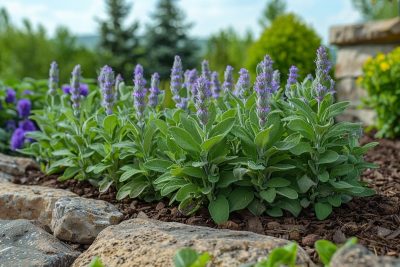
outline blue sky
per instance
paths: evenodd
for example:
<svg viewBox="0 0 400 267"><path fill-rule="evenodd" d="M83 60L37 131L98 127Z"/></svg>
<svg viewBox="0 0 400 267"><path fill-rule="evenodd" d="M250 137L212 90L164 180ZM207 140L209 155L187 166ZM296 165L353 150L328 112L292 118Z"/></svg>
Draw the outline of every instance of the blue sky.
<svg viewBox="0 0 400 267"><path fill-rule="evenodd" d="M32 22L44 24L51 35L58 25L65 25L73 32L77 34L94 34L97 29L95 18L103 18L105 14L104 0L0 0L0 7L6 7L11 16L13 22L20 24L23 18L29 18ZM261 11L265 7L266 0L181 0L177 2L185 12L188 20L194 23L191 33L196 36L205 37L221 29L231 26L241 33L245 33L249 28L257 37L260 32L258 21ZM323 37L324 42L328 43L328 28L332 25L360 22L360 16L353 8L350 0L287 0L288 10L297 13ZM149 14L153 12L157 0L127 0L134 3L130 18L139 20L143 24L149 23Z"/></svg>

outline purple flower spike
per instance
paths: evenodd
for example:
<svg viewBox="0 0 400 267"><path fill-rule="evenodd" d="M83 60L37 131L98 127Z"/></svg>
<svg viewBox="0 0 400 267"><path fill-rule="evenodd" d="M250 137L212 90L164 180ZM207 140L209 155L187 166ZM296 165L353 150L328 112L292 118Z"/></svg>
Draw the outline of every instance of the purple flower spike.
<svg viewBox="0 0 400 267"><path fill-rule="evenodd" d="M180 103L177 104L177 107L180 109L186 110L187 108L189 98L182 97Z"/></svg>
<svg viewBox="0 0 400 267"><path fill-rule="evenodd" d="M71 74L71 76L72 74L70 86L71 84L70 90L72 105L75 115L79 114L80 101L81 97L80 81L81 77L81 69L80 65L76 65L73 70Z"/></svg>
<svg viewBox="0 0 400 267"><path fill-rule="evenodd" d="M327 52L325 46L320 46L317 51L316 67L315 90L315 97L318 102L321 102L327 94L335 94L334 87L334 83L332 79L329 74L332 67L332 65L329 60ZM327 88L329 84L329 91Z"/></svg>
<svg viewBox="0 0 400 267"><path fill-rule="evenodd" d="M224 75L224 81L223 86L222 86L225 93L233 91L232 90L234 85L233 76L233 67L232 67L228 65L226 68Z"/></svg>
<svg viewBox="0 0 400 267"><path fill-rule="evenodd" d="M286 86L286 90L289 91L291 88L291 86L297 83L298 73L298 68L294 65L290 67L289 72L289 73Z"/></svg>
<svg viewBox="0 0 400 267"><path fill-rule="evenodd" d="M180 91L182 87L183 77L182 62L179 56L175 56L173 66L171 70L171 82L170 87L173 97L172 97L178 108L180 101L181 103Z"/></svg>
<svg viewBox="0 0 400 267"><path fill-rule="evenodd" d="M54 61L53 61L50 66L49 74L48 87L49 88L48 92L50 95L54 95L56 94L56 90L58 86L59 78L59 71L57 63Z"/></svg>
<svg viewBox="0 0 400 267"><path fill-rule="evenodd" d="M235 95L238 97L243 99L245 96L249 95L250 83L250 78L248 70L247 70L243 68L239 70L239 78L236 84L235 89Z"/></svg>
<svg viewBox="0 0 400 267"><path fill-rule="evenodd" d="M210 88L210 83L207 79L206 77L202 76L201 77L197 79L196 84L195 84L197 92L195 104L197 111L197 116L204 127L207 124L208 120L208 103Z"/></svg>
<svg viewBox="0 0 400 267"><path fill-rule="evenodd" d="M15 103L16 99L16 92L11 88L7 88L6 93L5 102L8 103Z"/></svg>
<svg viewBox="0 0 400 267"><path fill-rule="evenodd" d="M193 70L187 70L185 73L185 86L193 99L194 99L197 93L196 90L196 86L194 86L195 83L197 79L197 70L195 69L191 69Z"/></svg>
<svg viewBox="0 0 400 267"><path fill-rule="evenodd" d="M205 77L206 79L210 81L211 79L211 73L209 65L209 62L207 60L203 60L201 66L202 70L201 75Z"/></svg>
<svg viewBox="0 0 400 267"><path fill-rule="evenodd" d="M271 85L271 89L273 93L277 92L280 86L280 74L279 70L275 70L273 73L273 76Z"/></svg>
<svg viewBox="0 0 400 267"><path fill-rule="evenodd" d="M89 89L88 84L82 83L80 85L81 95L86 97L89 93Z"/></svg>
<svg viewBox="0 0 400 267"><path fill-rule="evenodd" d="M8 120L7 122L6 120L5 127L6 131L11 132L13 131L17 128L16 121L12 120Z"/></svg>
<svg viewBox="0 0 400 267"><path fill-rule="evenodd" d="M114 105L118 100L118 99L120 87L123 83L123 79L121 75L122 74L118 74L115 81L114 99Z"/></svg>
<svg viewBox="0 0 400 267"><path fill-rule="evenodd" d="M25 132L30 131L35 131L36 129L36 127L34 123L32 123L34 122L28 119L26 119L24 120L19 122L19 128L23 129Z"/></svg>
<svg viewBox="0 0 400 267"><path fill-rule="evenodd" d="M211 89L213 98L217 99L220 95L221 88L220 83L218 79L218 73L215 71L213 71L211 77Z"/></svg>
<svg viewBox="0 0 400 267"><path fill-rule="evenodd" d="M15 150L23 148L25 141L25 133L23 129L19 128L17 128L13 133L10 142L10 146L11 150L15 151Z"/></svg>
<svg viewBox="0 0 400 267"><path fill-rule="evenodd" d="M254 87L254 89L257 95L257 113L259 120L260 127L264 127L267 119L267 116L270 110L270 103L269 103L271 95L274 91L274 86L276 86L276 82L273 78L273 66L272 68L273 63L272 59L267 55L261 63L257 67L257 71L258 73Z"/></svg>
<svg viewBox="0 0 400 267"><path fill-rule="evenodd" d="M114 93L115 78L114 75L112 68L106 65L101 70L99 78L98 78L100 82L102 95L103 97L103 101L102 103L107 115L111 115L113 111L114 101L115 100Z"/></svg>
<svg viewBox="0 0 400 267"><path fill-rule="evenodd" d="M145 107L145 99L147 91L146 92L145 86L146 82L144 78L143 67L139 64L135 66L134 79L134 90L133 94L134 100L134 105L137 112L137 116L139 121L143 118Z"/></svg>
<svg viewBox="0 0 400 267"><path fill-rule="evenodd" d="M20 118L26 118L30 115L31 107L31 103L29 99L22 99L18 101L17 106L17 110Z"/></svg>
<svg viewBox="0 0 400 267"><path fill-rule="evenodd" d="M161 92L159 88L159 84L160 82L159 80L160 78L158 73L154 73L151 78L151 86L149 90L150 91L149 98L149 105L153 108L155 108L158 104L158 97Z"/></svg>

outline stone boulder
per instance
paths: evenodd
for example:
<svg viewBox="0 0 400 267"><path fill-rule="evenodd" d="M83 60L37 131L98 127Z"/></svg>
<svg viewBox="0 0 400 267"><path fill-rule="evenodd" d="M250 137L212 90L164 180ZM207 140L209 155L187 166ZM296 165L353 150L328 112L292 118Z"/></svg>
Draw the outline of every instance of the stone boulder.
<svg viewBox="0 0 400 267"><path fill-rule="evenodd" d="M332 258L330 265L332 267L378 267L376 266L385 267L400 267L400 260L399 258L384 256L377 256L371 252L366 248L360 245L355 245L353 246L345 247L341 248L338 252L336 252Z"/></svg>
<svg viewBox="0 0 400 267"><path fill-rule="evenodd" d="M118 223L122 220L123 214L113 205L107 202L100 200L89 199L78 197L71 198L65 197L58 200L55 204L51 225L54 235L59 239L81 244L91 244L100 232L107 227Z"/></svg>
<svg viewBox="0 0 400 267"><path fill-rule="evenodd" d="M25 175L28 170L30 170L34 169L38 170L39 168L38 164L33 160L29 158L18 157L14 157L6 155L0 153L0 176L4 178L8 178L8 180L15 176L21 176Z"/></svg>
<svg viewBox="0 0 400 267"><path fill-rule="evenodd" d="M77 197L77 195L71 192L64 190L51 188L40 186L31 186L19 185L11 183L0 183L0 219L9 219L7 220L20 219L37 220L44 225L50 227L54 205L55 205L56 201L63 197Z"/></svg>
<svg viewBox="0 0 400 267"><path fill-rule="evenodd" d="M61 242L41 228L26 220L16 220L12 221L4 220L0 220L0 267L20 267L24 266L35 267L69 267L78 256L78 252L74 251L68 246Z"/></svg>
<svg viewBox="0 0 400 267"><path fill-rule="evenodd" d="M125 221L115 226L111 226L102 231L91 246L74 262L73 267L86 267L95 256L100 257L105 266L133 267L138 266L146 266L159 267L173 266L172 259L178 249L185 247L190 247L200 252L208 252L213 256L211 266L239 266L245 263L256 262L266 257L272 249L289 244L287 240L257 234L249 232L228 230L186 225L172 222L162 222L154 220L139 218ZM303 266L314 266L305 251L299 247L298 254L298 265Z"/></svg>
<svg viewBox="0 0 400 267"><path fill-rule="evenodd" d="M392 18L394 19L383 20L370 22L362 24L358 24L339 26L335 26L330 28L329 40L331 44L336 45L349 45L363 43L365 44L370 43L376 44L389 43L398 43L400 39L400 18Z"/></svg>

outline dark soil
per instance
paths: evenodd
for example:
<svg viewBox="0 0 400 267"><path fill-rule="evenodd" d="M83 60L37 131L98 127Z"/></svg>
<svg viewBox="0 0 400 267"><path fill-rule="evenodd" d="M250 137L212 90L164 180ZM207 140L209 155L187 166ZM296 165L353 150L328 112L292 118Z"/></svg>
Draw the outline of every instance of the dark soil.
<svg viewBox="0 0 400 267"><path fill-rule="evenodd" d="M295 218L289 215L281 218L273 218L268 216L256 217L246 212L232 214L231 220L223 225L215 225L210 218L206 209L201 210L194 216L188 217L181 214L175 206L170 207L166 202L150 203L129 199L121 201L115 201L115 190L111 189L107 192L102 194L88 183L71 180L66 182L58 182L55 176L47 176L33 170L27 177L14 182L25 184L33 184L66 189L84 197L96 198L108 201L116 205L126 218L146 217L166 221L173 221L193 225L207 226L217 228L226 228L236 230L246 230L296 241L309 253L313 260L317 260L313 245L317 239L327 239L337 243L342 243L349 237L357 237L360 243L378 255L400 256L400 140L375 139L367 135L361 139L363 143L377 141L381 144L372 150L365 156L368 161L379 164L380 169L368 170L363 174L362 179L370 184L370 187L376 190L377 194L371 197L356 199L334 210L333 214L327 219L319 222L311 210L303 211L299 217Z"/></svg>

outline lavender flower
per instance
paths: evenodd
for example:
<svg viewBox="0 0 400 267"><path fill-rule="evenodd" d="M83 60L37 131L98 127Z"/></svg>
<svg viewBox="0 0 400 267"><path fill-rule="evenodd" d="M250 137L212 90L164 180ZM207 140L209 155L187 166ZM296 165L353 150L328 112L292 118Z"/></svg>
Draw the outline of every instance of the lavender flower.
<svg viewBox="0 0 400 267"><path fill-rule="evenodd" d="M102 103L107 115L113 114L112 113L115 99L114 94L114 86L115 82L114 73L111 67L110 67L106 65L101 70L100 75L98 79L100 82L102 95L103 97L103 101Z"/></svg>
<svg viewBox="0 0 400 267"><path fill-rule="evenodd" d="M177 104L177 107L180 109L186 110L187 108L189 98L182 97L180 103Z"/></svg>
<svg viewBox="0 0 400 267"><path fill-rule="evenodd" d="M28 119L26 119L24 120L19 122L19 126L18 128L22 129L26 132L32 131L36 131L36 127L34 123L32 123L34 122Z"/></svg>
<svg viewBox="0 0 400 267"><path fill-rule="evenodd" d="M12 120L7 120L5 124L5 128L7 132L11 132L15 130L17 128L16 121Z"/></svg>
<svg viewBox="0 0 400 267"><path fill-rule="evenodd" d="M273 93L277 92L279 88L280 84L280 74L279 70L275 70L273 73L273 76L271 86L272 84L271 88Z"/></svg>
<svg viewBox="0 0 400 267"><path fill-rule="evenodd" d="M143 67L139 64L137 64L135 68L134 75L134 93L133 91L134 102L135 108L137 112L137 117L140 122L144 114L145 106L145 101L146 91L145 86L146 82L144 78L143 69Z"/></svg>
<svg viewBox="0 0 400 267"><path fill-rule="evenodd" d="M16 100L16 92L11 88L7 88L6 93L5 102L8 103L14 103Z"/></svg>
<svg viewBox="0 0 400 267"><path fill-rule="evenodd" d="M25 133L23 129L19 128L17 128L13 133L10 142L10 146L11 150L15 151L15 150L23 148L25 141Z"/></svg>
<svg viewBox="0 0 400 267"><path fill-rule="evenodd" d="M202 75L200 78L198 78L195 84L197 92L195 104L197 111L197 116L204 127L207 124L208 120L208 109L207 111L209 95L210 87L209 89L210 83L206 77Z"/></svg>
<svg viewBox="0 0 400 267"><path fill-rule="evenodd" d="M114 98L114 102L115 104L118 100L118 98L120 87L121 87L123 83L123 79L121 75L122 74L118 74L115 81Z"/></svg>
<svg viewBox="0 0 400 267"><path fill-rule="evenodd" d="M30 115L31 107L31 103L29 99L20 99L17 103L17 110L20 118L26 118Z"/></svg>
<svg viewBox="0 0 400 267"><path fill-rule="evenodd" d="M298 68L296 66L292 65L289 70L289 73L286 86L286 90L289 91L291 88L291 86L297 83L298 73Z"/></svg>
<svg viewBox="0 0 400 267"><path fill-rule="evenodd" d="M55 95L59 80L59 71L57 63L54 61L53 61L50 66L49 74L48 87L49 88L48 93L51 95Z"/></svg>
<svg viewBox="0 0 400 267"><path fill-rule="evenodd" d="M151 78L151 85L149 91L150 91L149 98L149 105L153 108L155 108L158 104L158 96L161 92L159 89L159 82L160 84L159 78L160 78L158 73L154 73Z"/></svg>
<svg viewBox="0 0 400 267"><path fill-rule="evenodd" d="M33 92L32 91L27 89L28 90L24 90L23 93L25 95L33 95Z"/></svg>
<svg viewBox="0 0 400 267"><path fill-rule="evenodd" d="M239 72L239 78L236 84L235 89L235 95L240 98L243 98L248 95L248 92L250 88L250 78L248 70L241 68Z"/></svg>
<svg viewBox="0 0 400 267"><path fill-rule="evenodd" d="M191 94L192 98L196 98L195 97L197 93L196 90L196 86L194 86L195 81L196 83L197 77L197 70L195 69L191 69L193 70L187 70L185 73L185 86L190 94Z"/></svg>
<svg viewBox="0 0 400 267"><path fill-rule="evenodd" d="M211 89L213 98L217 99L219 97L221 89L220 83L218 79L218 73L215 71L213 71L211 77Z"/></svg>
<svg viewBox="0 0 400 267"><path fill-rule="evenodd" d="M209 82L211 79L211 73L209 65L209 62L207 60L203 60L201 66L202 70L201 75L204 76Z"/></svg>
<svg viewBox="0 0 400 267"><path fill-rule="evenodd" d="M273 92L274 88L273 73L273 67L272 69L273 62L271 58L267 55L261 63L257 67L258 73L254 87L254 89L257 95L257 104L256 102L257 109L257 113L259 120L260 127L264 127L266 122L267 116L270 110L270 97Z"/></svg>
<svg viewBox="0 0 400 267"><path fill-rule="evenodd" d="M224 75L224 81L223 86L222 86L225 93L233 91L232 90L234 85L233 76L233 67L232 67L228 65L226 68Z"/></svg>
<svg viewBox="0 0 400 267"><path fill-rule="evenodd" d="M75 114L76 116L79 112L80 103L81 95L80 83L81 75L81 69L80 65L76 65L73 70L71 74L71 80L70 84L71 86L70 90L72 105Z"/></svg>
<svg viewBox="0 0 400 267"><path fill-rule="evenodd" d="M328 55L325 46L320 46L317 51L316 68L316 77L314 81L315 94L316 100L320 103L324 98L328 94L335 94L334 87L334 82L330 76L329 73L332 67L332 65L328 58ZM329 89L327 88L329 84Z"/></svg>
<svg viewBox="0 0 400 267"><path fill-rule="evenodd" d="M181 100L180 93L180 91L182 87L183 74L182 73L182 64L181 60L179 56L175 56L173 66L171 70L171 82L170 87L173 97L172 97L174 101L175 101L177 108Z"/></svg>
<svg viewBox="0 0 400 267"><path fill-rule="evenodd" d="M81 96L87 96L89 93L89 89L87 84L83 83L81 83L80 86L80 92ZM62 86L62 91L66 94L71 94L71 86L67 84L66 84Z"/></svg>

